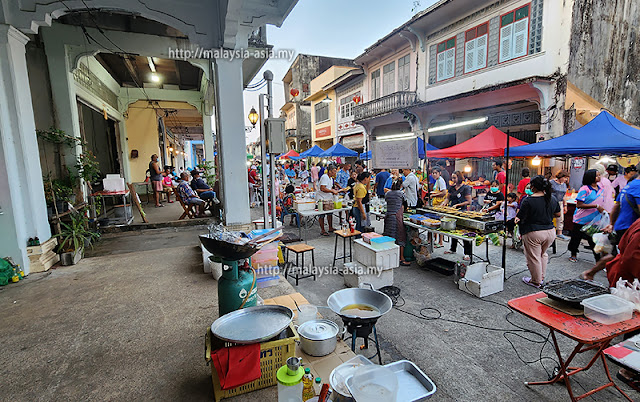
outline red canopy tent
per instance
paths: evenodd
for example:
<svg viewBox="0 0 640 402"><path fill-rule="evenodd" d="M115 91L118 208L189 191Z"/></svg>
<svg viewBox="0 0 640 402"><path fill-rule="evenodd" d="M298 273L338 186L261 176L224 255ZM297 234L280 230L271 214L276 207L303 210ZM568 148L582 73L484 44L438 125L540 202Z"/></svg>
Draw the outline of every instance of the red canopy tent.
<svg viewBox="0 0 640 402"><path fill-rule="evenodd" d="M299 154L294 150L290 150L290 151L281 156L280 155L280 159L289 159L298 158L299 156Z"/></svg>
<svg viewBox="0 0 640 402"><path fill-rule="evenodd" d="M480 134L466 141L451 147L433 151L427 151L427 158L455 158L459 159L470 158L495 157L504 157L507 146L507 135L494 126L491 126ZM509 147L511 148L523 145L528 145L528 143L511 137L509 143Z"/></svg>

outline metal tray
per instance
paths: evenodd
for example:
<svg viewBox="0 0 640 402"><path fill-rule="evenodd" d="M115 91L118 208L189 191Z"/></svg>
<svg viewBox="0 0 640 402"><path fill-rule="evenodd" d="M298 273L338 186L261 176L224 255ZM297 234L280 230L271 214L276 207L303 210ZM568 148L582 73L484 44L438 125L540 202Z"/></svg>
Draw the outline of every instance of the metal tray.
<svg viewBox="0 0 640 402"><path fill-rule="evenodd" d="M581 307L580 302L588 298L609 293L608 288L594 282L582 280L583 279L567 279L569 280L552 281L544 285L542 289L543 291L549 298L569 303L578 307Z"/></svg>
<svg viewBox="0 0 640 402"><path fill-rule="evenodd" d="M291 322L293 318L293 311L289 308L285 306L273 305L265 305L261 306L249 307L231 312L217 319L211 326L211 330L214 335L220 339L231 342L242 344L248 344L264 342L274 337L283 331Z"/></svg>
<svg viewBox="0 0 640 402"><path fill-rule="evenodd" d="M410 402L419 401L424 401L430 398L436 391L436 386L429 377L424 374L415 364L407 360L402 360L385 365L388 368L395 372L398 380L398 389L396 397L396 401Z"/></svg>

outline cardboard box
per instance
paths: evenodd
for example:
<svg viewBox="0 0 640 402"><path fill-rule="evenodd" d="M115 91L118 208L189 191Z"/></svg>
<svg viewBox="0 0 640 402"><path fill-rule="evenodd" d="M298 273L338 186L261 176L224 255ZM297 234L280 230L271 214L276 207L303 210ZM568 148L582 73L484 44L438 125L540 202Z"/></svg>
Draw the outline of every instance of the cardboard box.
<svg viewBox="0 0 640 402"><path fill-rule="evenodd" d="M460 278L458 284L458 288L470 294L472 294L480 298L503 291L504 279L504 271L502 268L485 263L476 263L468 267L464 278Z"/></svg>

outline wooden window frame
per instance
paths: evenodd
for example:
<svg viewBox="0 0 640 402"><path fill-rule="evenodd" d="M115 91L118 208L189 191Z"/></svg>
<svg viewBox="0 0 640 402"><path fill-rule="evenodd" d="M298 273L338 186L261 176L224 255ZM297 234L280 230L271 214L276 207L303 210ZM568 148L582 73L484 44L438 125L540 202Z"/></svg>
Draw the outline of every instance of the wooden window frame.
<svg viewBox="0 0 640 402"><path fill-rule="evenodd" d="M526 4L519 6L505 13L500 15L498 25L498 64L502 64L510 62L525 57L529 55L529 48L528 44L530 39L531 17L531 2ZM502 18L509 14L513 14L514 19L511 23L512 26L517 22L515 13L519 10L526 7L528 8L527 18L528 18L527 24L525 46L527 50L526 54L500 62L500 55L502 39Z"/></svg>

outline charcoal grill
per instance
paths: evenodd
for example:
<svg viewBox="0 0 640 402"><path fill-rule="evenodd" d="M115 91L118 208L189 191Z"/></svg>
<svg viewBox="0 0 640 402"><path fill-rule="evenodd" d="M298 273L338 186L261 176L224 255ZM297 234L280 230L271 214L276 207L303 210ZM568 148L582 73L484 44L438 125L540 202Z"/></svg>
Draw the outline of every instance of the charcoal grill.
<svg viewBox="0 0 640 402"><path fill-rule="evenodd" d="M597 283L580 279L567 279L569 280L552 281L544 285L542 289L547 296L552 299L568 303L575 307L581 308L580 302L588 298L609 293L609 289Z"/></svg>

